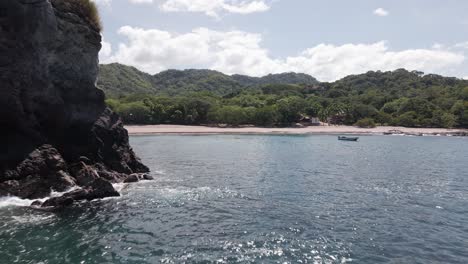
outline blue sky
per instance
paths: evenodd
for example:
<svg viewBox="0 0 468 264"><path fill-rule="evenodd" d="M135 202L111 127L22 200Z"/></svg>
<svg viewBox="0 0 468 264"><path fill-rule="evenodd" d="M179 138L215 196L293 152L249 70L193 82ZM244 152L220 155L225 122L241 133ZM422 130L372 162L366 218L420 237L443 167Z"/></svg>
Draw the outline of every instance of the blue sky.
<svg viewBox="0 0 468 264"><path fill-rule="evenodd" d="M134 66L152 74L168 69L207 68L221 71L228 74L237 73L258 76L274 73L294 71L308 73L323 81L332 81L350 74L357 74L372 70L391 70L404 67L410 70L418 70L463 78L468 76L468 19L466 15L468 0L352 0L146 0L95 0L99 6L104 27L104 46L100 55L101 63L118 62Z"/></svg>

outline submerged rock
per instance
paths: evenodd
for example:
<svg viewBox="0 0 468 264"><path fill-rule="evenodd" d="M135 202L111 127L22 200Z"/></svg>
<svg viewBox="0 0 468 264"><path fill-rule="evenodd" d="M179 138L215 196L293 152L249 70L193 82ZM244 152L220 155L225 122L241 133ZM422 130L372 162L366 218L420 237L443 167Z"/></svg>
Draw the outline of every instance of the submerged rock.
<svg viewBox="0 0 468 264"><path fill-rule="evenodd" d="M132 174L128 176L124 181L124 183L131 183L138 182L139 180L139 175L135 174Z"/></svg>
<svg viewBox="0 0 468 264"><path fill-rule="evenodd" d="M40 207L61 207L68 206L72 204L76 201L80 201L85 200L90 201L95 199L99 199L109 197L117 197L121 195L113 188L111 183L103 179L99 178L94 180L90 185L84 188L69 192L60 197L51 198L42 203Z"/></svg>
<svg viewBox="0 0 468 264"><path fill-rule="evenodd" d="M143 180L154 180L154 179L151 175L147 174L143 174L142 178L143 176Z"/></svg>
<svg viewBox="0 0 468 264"><path fill-rule="evenodd" d="M40 205L40 207L63 207L72 205L74 202L73 198L65 196L60 197L50 198ZM35 203L38 201L35 201L32 205L32 206L39 207L39 203Z"/></svg>
<svg viewBox="0 0 468 264"><path fill-rule="evenodd" d="M72 196L64 195L63 199L50 200L49 204L68 205L71 200L78 200L83 197L87 200L117 195L110 182L122 181L130 174L148 172L148 168L142 164L129 145L127 132L124 128L121 119L105 105L103 92L95 86L98 69L98 53L101 47L101 36L97 28L83 14L83 9L75 13L72 5L63 4L63 0L1 0L0 5L0 81L2 86L0 90L0 190L0 196L11 195L31 199L47 197L52 190L62 192L72 187L81 186L83 191Z"/></svg>

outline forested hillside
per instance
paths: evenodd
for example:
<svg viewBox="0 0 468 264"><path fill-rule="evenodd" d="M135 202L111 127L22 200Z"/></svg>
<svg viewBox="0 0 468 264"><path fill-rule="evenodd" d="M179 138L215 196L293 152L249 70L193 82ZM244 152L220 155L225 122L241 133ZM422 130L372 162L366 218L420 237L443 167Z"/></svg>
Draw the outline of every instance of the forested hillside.
<svg viewBox="0 0 468 264"><path fill-rule="evenodd" d="M108 104L123 117L127 123L138 124L225 124L234 125L249 124L263 126L287 126L302 121L306 121L310 117L318 117L321 121L334 124L356 125L366 127L378 125L394 125L412 127L468 127L468 81L464 80L419 72L400 69L395 71L383 72L370 72L363 74L349 76L332 83L318 83L306 75L296 74L273 75L262 78L257 78L235 75L231 77L218 72L203 70L167 71L152 77L151 81L158 80L160 87L152 90L140 92L140 89L128 95L108 99ZM138 78L133 78L132 83L139 83L146 86L146 75L142 75ZM283 84L292 79L310 83L290 84ZM269 84L267 80L278 83ZM160 91L179 91L164 93Z"/></svg>
<svg viewBox="0 0 468 264"><path fill-rule="evenodd" d="M349 123L364 118L370 118L381 124L399 125L413 127L452 127L457 126L468 127L468 81L459 79L432 74L426 74L415 71L411 72L402 69L391 72L369 72L365 74L349 76L333 83L323 84L324 90L318 94L325 101L332 101L345 109L347 114L345 122Z"/></svg>
<svg viewBox="0 0 468 264"><path fill-rule="evenodd" d="M305 84L307 85L318 84L317 80L309 75L293 73L273 74L263 77L252 77L241 75L235 75L231 76L212 70L167 70L152 76L146 73L140 71L133 67L115 63L100 66L100 74L98 80L98 87L102 89L108 97L116 97L139 93L167 95L180 95L189 92L210 92L219 95L224 95L238 92L244 89L251 88L257 88L263 85L270 84Z"/></svg>
<svg viewBox="0 0 468 264"><path fill-rule="evenodd" d="M319 83L315 78L309 75L301 73L284 73L280 74L272 74L262 77L251 77L243 75L233 75L232 78L242 85L247 87L252 86L259 86L271 84L297 84L314 85Z"/></svg>
<svg viewBox="0 0 468 264"><path fill-rule="evenodd" d="M98 78L97 86L105 92L108 97L138 93L154 93L158 91L153 87L152 76L133 67L115 63L114 64L104 65L100 65L100 72Z"/></svg>

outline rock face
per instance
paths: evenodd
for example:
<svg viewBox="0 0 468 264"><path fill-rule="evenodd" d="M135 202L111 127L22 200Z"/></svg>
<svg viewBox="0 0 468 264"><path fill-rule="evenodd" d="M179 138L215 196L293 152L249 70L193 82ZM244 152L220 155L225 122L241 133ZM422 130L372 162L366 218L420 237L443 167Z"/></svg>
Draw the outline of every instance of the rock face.
<svg viewBox="0 0 468 264"><path fill-rule="evenodd" d="M60 3L65 0L9 0L1 0L0 5L0 196L9 195L32 199L49 196L51 190L60 191L79 185L90 194L103 186L108 189L109 185L95 183L103 180L113 182L123 181L129 174L147 172L148 168L141 163L129 145L127 133L119 117L105 106L103 92L95 87L98 70L98 53L101 47L101 37L99 31L81 15L64 9ZM95 195L82 195L83 199L106 196L104 193ZM112 195L116 194L108 190L103 192Z"/></svg>

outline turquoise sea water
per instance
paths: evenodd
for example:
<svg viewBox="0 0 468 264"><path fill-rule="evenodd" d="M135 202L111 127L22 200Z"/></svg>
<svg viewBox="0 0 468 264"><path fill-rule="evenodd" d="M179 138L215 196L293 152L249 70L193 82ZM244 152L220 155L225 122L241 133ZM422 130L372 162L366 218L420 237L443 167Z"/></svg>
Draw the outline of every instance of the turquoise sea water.
<svg viewBox="0 0 468 264"><path fill-rule="evenodd" d="M468 263L468 138L373 136L361 137L360 142L339 142L335 136L267 136L212 135L208 136L156 136L132 137L131 142L135 150L152 170L156 180L120 187L123 197L78 205L57 213L39 212L22 206L25 201L0 198L0 263L247 263Z"/></svg>

